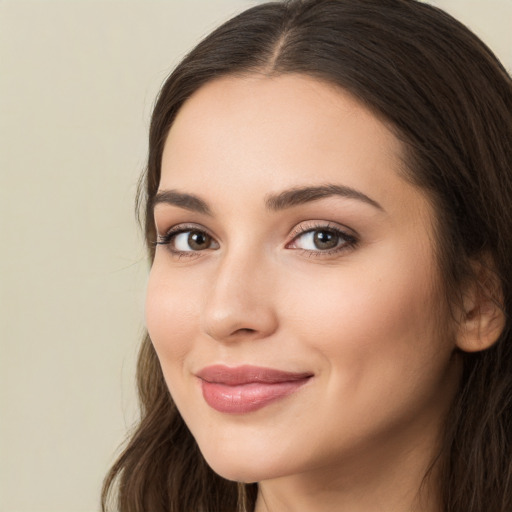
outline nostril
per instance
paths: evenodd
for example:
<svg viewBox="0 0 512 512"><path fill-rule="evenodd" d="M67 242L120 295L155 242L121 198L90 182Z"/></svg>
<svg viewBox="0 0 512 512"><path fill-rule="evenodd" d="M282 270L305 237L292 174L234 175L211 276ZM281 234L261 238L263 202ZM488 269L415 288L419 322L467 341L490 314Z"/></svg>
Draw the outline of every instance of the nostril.
<svg viewBox="0 0 512 512"><path fill-rule="evenodd" d="M256 332L256 330L255 329L247 328L242 328L237 330L232 334L248 334Z"/></svg>

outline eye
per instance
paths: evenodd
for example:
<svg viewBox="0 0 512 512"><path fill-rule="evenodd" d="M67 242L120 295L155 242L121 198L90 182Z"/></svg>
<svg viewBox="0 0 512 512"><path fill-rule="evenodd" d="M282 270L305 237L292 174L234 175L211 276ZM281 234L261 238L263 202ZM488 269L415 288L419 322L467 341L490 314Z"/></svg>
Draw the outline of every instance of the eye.
<svg viewBox="0 0 512 512"><path fill-rule="evenodd" d="M199 251L207 249L211 247L212 243L212 238L207 234L203 232L199 231L188 231L177 234L173 238L173 242L174 248L178 251L182 252L187 251Z"/></svg>
<svg viewBox="0 0 512 512"><path fill-rule="evenodd" d="M358 240L354 236L330 225L316 227L312 229L307 229L307 227L297 228L303 232L299 232L286 248L299 249L313 253L331 254L354 246Z"/></svg>
<svg viewBox="0 0 512 512"><path fill-rule="evenodd" d="M307 232L297 238L295 244L297 246L307 250L328 250L337 247L339 243L339 234L331 230L330 231L323 229L325 230L316 230Z"/></svg>
<svg viewBox="0 0 512 512"><path fill-rule="evenodd" d="M168 231L165 235L159 235L157 245L167 245L172 253L180 254L197 252L212 249L218 248L218 243L206 231L196 228L189 228L185 226L178 226Z"/></svg>

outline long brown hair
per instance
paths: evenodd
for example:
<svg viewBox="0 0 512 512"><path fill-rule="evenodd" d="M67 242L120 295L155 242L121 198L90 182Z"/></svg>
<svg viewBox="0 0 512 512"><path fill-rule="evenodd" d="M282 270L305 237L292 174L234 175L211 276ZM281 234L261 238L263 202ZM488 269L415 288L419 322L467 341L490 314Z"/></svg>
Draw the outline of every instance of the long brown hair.
<svg viewBox="0 0 512 512"><path fill-rule="evenodd" d="M489 350L463 355L463 372L460 388L446 422L440 481L444 512L510 512L512 508L512 343L509 318L512 306L512 83L508 74L487 47L464 26L439 9L413 0L294 0L260 5L243 12L210 34L179 64L162 88L151 119L148 167L141 183L141 197L147 245L152 260L155 235L151 205L159 184L161 159L166 136L181 105L204 84L220 76L256 73L271 75L301 73L338 86L348 91L391 126L407 151L407 178L425 191L436 207L439 263L450 301L457 300L462 282L475 278L471 262L480 261L490 267L501 287L506 326L497 342ZM114 497L120 512L217 512L254 511L257 484L243 485L223 480L208 467L175 406L165 384L154 349L146 335L139 356L137 376L142 418L104 482L102 508L107 511L109 499Z"/></svg>

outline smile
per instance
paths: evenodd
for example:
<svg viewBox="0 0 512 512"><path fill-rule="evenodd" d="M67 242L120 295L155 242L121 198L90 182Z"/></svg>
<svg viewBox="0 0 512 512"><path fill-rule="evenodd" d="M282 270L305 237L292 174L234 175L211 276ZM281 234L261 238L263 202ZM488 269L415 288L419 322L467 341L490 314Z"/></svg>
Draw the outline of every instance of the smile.
<svg viewBox="0 0 512 512"><path fill-rule="evenodd" d="M197 375L201 382L202 394L207 404L214 409L222 413L241 414L253 412L293 393L309 381L313 374L304 372L300 373L286 372L274 369L251 366L227 367L220 364L202 369Z"/></svg>

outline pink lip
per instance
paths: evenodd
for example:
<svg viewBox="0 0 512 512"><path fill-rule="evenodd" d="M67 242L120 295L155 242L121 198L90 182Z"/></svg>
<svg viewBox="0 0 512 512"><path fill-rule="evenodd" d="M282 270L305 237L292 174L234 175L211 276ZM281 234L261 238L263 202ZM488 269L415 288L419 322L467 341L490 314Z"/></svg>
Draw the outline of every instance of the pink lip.
<svg viewBox="0 0 512 512"><path fill-rule="evenodd" d="M288 372L269 368L250 366L229 367L222 365L216 365L203 368L197 375L201 382L203 396L208 405L219 412L238 414L253 412L273 402L289 395L305 384L314 374L305 372L299 373Z"/></svg>

